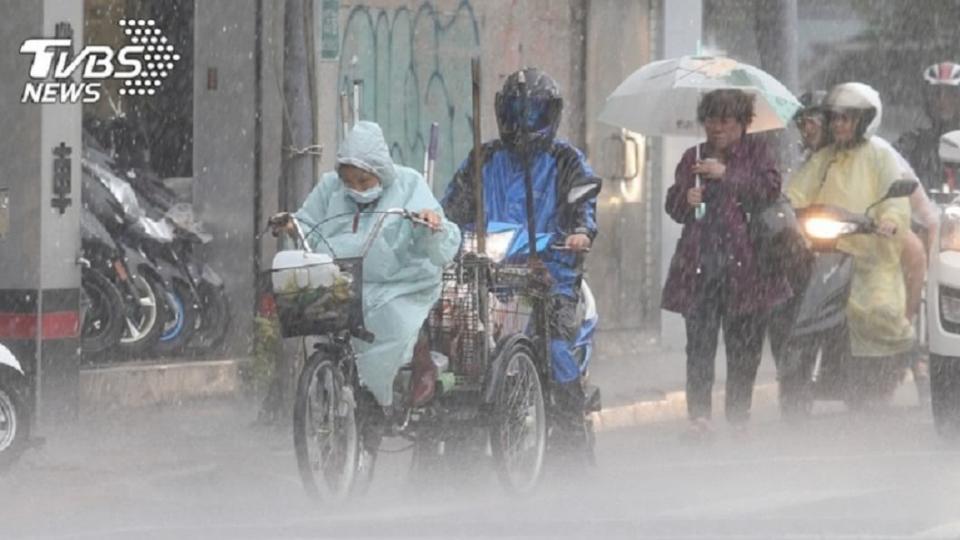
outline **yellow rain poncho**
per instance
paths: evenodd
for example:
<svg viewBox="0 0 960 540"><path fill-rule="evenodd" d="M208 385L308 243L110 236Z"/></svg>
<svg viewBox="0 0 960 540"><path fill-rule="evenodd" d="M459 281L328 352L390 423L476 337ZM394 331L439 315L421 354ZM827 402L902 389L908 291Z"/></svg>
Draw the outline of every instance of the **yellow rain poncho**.
<svg viewBox="0 0 960 540"><path fill-rule="evenodd" d="M913 329L905 314L905 290L900 261L900 238L885 238L878 235L866 234L841 238L837 248L854 256L854 276L847 311L852 353L856 356L874 357L903 353L913 347ZM841 207L849 211L861 213L885 195L891 183L899 177L899 167L894 156L887 148L872 139L851 148L838 149L834 144L817 152L800 168L787 185L786 192L795 208L801 208L814 204L825 204ZM910 209L908 198L888 199L872 209L869 214L875 221L887 220L896 224L898 237L910 228Z"/></svg>

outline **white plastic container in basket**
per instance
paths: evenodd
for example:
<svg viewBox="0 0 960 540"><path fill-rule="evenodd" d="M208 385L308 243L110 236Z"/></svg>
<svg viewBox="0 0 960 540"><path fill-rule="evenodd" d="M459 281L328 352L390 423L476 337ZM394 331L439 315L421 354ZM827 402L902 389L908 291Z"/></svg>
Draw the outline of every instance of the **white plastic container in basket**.
<svg viewBox="0 0 960 540"><path fill-rule="evenodd" d="M332 287L340 273L339 268L328 254L307 252L300 250L285 250L277 253L273 260L272 284L274 291L291 292L298 290L324 288Z"/></svg>

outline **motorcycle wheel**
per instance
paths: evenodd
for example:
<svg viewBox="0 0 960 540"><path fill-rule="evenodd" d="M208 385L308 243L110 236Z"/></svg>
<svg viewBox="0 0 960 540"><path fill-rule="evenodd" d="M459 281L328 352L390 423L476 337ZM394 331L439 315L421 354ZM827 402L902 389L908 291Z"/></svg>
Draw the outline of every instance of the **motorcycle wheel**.
<svg viewBox="0 0 960 540"><path fill-rule="evenodd" d="M930 354L930 381L931 401L934 423L937 433L943 438L953 440L960 439L960 358Z"/></svg>
<svg viewBox="0 0 960 540"><path fill-rule="evenodd" d="M30 423L27 417L25 403L9 381L0 377L0 472L10 467L17 459L26 447L29 436Z"/></svg>
<svg viewBox="0 0 960 540"><path fill-rule="evenodd" d="M503 371L495 396L490 439L495 466L500 482L507 491L516 494L527 494L536 489L542 475L546 444L546 419L544 399L538 372L530 349L523 345L516 345L505 357L502 367Z"/></svg>
<svg viewBox="0 0 960 540"><path fill-rule="evenodd" d="M228 298L223 287L218 287L204 281L199 284L198 289L201 301L200 324L189 345L196 353L201 354L214 350L221 346L225 339L231 315Z"/></svg>
<svg viewBox="0 0 960 540"><path fill-rule="evenodd" d="M146 273L138 273L130 276L131 287L135 295L134 301L135 305L130 315L126 316L124 333L120 340L120 349L124 357L133 358L141 357L155 346L163 333L165 324L169 316L166 288L157 280Z"/></svg>
<svg viewBox="0 0 960 540"><path fill-rule="evenodd" d="M199 311L193 299L192 292L187 284L178 280L174 280L171 289L167 290L167 303L170 309L160 337L154 348L155 352L162 356L169 356L181 353L196 330L199 315Z"/></svg>
<svg viewBox="0 0 960 540"><path fill-rule="evenodd" d="M299 377L295 399L293 419L294 444L300 476L305 490L309 496L331 502L342 502L351 494L356 476L360 442L357 428L356 405L351 387L347 384L340 369L321 353L317 351L308 359Z"/></svg>
<svg viewBox="0 0 960 540"><path fill-rule="evenodd" d="M121 294L110 280L95 270L84 268L82 272L81 301L81 327L82 349L84 357L93 357L101 355L119 343L124 330L124 301ZM100 359L91 358L95 361Z"/></svg>

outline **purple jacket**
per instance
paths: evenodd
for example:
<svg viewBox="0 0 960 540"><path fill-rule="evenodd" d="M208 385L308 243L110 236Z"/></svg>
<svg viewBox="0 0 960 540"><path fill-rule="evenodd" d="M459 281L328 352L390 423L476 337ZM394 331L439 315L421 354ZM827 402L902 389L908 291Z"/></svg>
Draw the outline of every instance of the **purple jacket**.
<svg viewBox="0 0 960 540"><path fill-rule="evenodd" d="M781 190L781 177L764 143L751 137L745 137L738 143L729 149L725 177L719 180L704 180L704 199L709 206L709 212L721 212L715 219L723 224L726 252L730 257L727 268L727 283L730 303L727 308L731 313L742 314L767 310L789 298L792 292L784 275L765 278L757 271L753 249L748 232L744 207L751 208L775 200ZM704 224L694 219L694 210L686 201L687 190L695 186L695 175L691 172L696 159L696 148L689 148L676 168L674 183L667 192L665 211L677 222L683 224L682 234L671 262L662 297L662 308L686 315L696 309L696 288L701 274L700 255ZM702 155L706 155L708 147L704 144L701 148Z"/></svg>

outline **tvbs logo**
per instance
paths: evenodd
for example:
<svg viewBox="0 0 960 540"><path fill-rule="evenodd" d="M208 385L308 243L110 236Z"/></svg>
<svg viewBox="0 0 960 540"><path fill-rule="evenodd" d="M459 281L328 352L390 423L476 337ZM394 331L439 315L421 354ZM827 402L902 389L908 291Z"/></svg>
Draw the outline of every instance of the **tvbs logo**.
<svg viewBox="0 0 960 540"><path fill-rule="evenodd" d="M95 103L104 94L103 81L116 80L124 82L118 92L122 96L142 96L155 95L181 57L153 20L126 19L117 22L131 43L118 49L102 45L89 45L73 55L71 39L54 38L28 39L21 44L20 53L32 57L29 73L30 80L25 84L21 99L21 103Z"/></svg>

